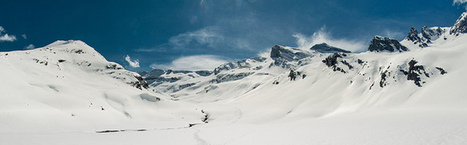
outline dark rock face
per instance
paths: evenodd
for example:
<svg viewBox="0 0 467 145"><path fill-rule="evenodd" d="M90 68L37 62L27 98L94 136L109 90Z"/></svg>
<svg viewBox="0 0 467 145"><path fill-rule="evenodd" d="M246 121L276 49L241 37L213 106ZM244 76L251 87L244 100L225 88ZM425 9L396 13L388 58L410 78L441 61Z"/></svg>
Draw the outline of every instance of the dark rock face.
<svg viewBox="0 0 467 145"><path fill-rule="evenodd" d="M381 73L380 87L382 88L387 85L386 81L388 76L390 76L390 72L388 72L387 70Z"/></svg>
<svg viewBox="0 0 467 145"><path fill-rule="evenodd" d="M195 71L195 73L201 76L208 76L212 74L214 72L205 70L204 71L202 70L199 71Z"/></svg>
<svg viewBox="0 0 467 145"><path fill-rule="evenodd" d="M280 59L284 59L288 61L298 60L304 58L308 57L308 55L302 52L293 52L293 50L285 48L281 46L277 45L275 45L274 47L273 45L270 55L270 57L275 60Z"/></svg>
<svg viewBox="0 0 467 145"><path fill-rule="evenodd" d="M144 89L148 89L149 87L148 83L140 76L133 76L139 81L134 81L129 83L130 85L137 88L141 90L144 88Z"/></svg>
<svg viewBox="0 0 467 145"><path fill-rule="evenodd" d="M338 61L337 62L337 58L341 58L343 57L339 54L337 53L333 53L335 54L328 56L325 60L321 61L324 63L329 67L334 66L336 65Z"/></svg>
<svg viewBox="0 0 467 145"><path fill-rule="evenodd" d="M404 39L414 42L414 44L420 43L422 41L420 37L418 36L418 32L416 28L414 27L412 27L408 34L408 36Z"/></svg>
<svg viewBox="0 0 467 145"><path fill-rule="evenodd" d="M290 70L288 77L289 77L291 81L295 81L298 74L296 74L298 73L292 70Z"/></svg>
<svg viewBox="0 0 467 145"><path fill-rule="evenodd" d="M443 68L439 67L434 67L439 70L441 75L443 75L447 73Z"/></svg>
<svg viewBox="0 0 467 145"><path fill-rule="evenodd" d="M397 40L387 37L375 36L373 40L372 40L368 49L370 51L375 52L373 51L379 52L386 51L393 52L397 51L399 52L408 51L408 48L400 44Z"/></svg>
<svg viewBox="0 0 467 145"><path fill-rule="evenodd" d="M409 65L409 70L407 71L401 69L400 71L404 73L404 75L407 75L407 80L413 80L416 86L417 85L418 87L422 87L421 83L426 83L422 81L420 75L425 75L426 77L430 77L428 73L425 71L424 66L420 65L416 65L418 62L416 60L412 60L408 63Z"/></svg>
<svg viewBox="0 0 467 145"><path fill-rule="evenodd" d="M412 27L408 35L405 39L406 40L411 41L415 44L419 44L418 46L422 48L430 46L428 44L432 43L432 41L436 40L446 31L439 27L435 28L430 28L426 26L425 25L422 29L420 34L419 35L415 27Z"/></svg>
<svg viewBox="0 0 467 145"><path fill-rule="evenodd" d="M311 47L310 49L313 50L323 53L335 53L340 52L347 53L351 53L350 51L344 50L336 47L330 46L329 45L325 43L320 43L322 44L317 44Z"/></svg>
<svg viewBox="0 0 467 145"><path fill-rule="evenodd" d="M445 31L440 28L441 27L435 28L430 28L426 26L424 26L421 33L423 37L426 41L426 43L431 43L431 41L438 39L442 34Z"/></svg>
<svg viewBox="0 0 467 145"><path fill-rule="evenodd" d="M467 12L464 12L457 20L455 24L452 27L450 33L452 35L456 35L456 36L460 34L461 33L467 33Z"/></svg>
<svg viewBox="0 0 467 145"><path fill-rule="evenodd" d="M300 64L303 65L300 62L300 60L311 56L311 55L306 53L299 49L293 48L288 48L277 45L273 46L271 51L270 56L274 61L275 62L271 63L269 67L278 66L280 67L289 69L293 67L289 62L295 61L299 61Z"/></svg>
<svg viewBox="0 0 467 145"><path fill-rule="evenodd" d="M277 58L281 57L281 52L291 53L291 52L286 50L280 46L276 45L274 47L273 45L270 55L271 58Z"/></svg>
<svg viewBox="0 0 467 145"><path fill-rule="evenodd" d="M338 62L338 58L342 58L342 57L347 55L345 53L341 54L337 53L335 53L322 60L323 64L324 63L329 67L333 68L333 71L339 71L343 73L346 73L345 70L337 66ZM350 66L349 67L350 69Z"/></svg>

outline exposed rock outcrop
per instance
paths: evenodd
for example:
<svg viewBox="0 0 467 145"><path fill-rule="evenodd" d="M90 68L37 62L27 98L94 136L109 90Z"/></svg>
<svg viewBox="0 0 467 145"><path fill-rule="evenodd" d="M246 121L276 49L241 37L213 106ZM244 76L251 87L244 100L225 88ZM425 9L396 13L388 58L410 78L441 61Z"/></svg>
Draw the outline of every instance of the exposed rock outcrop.
<svg viewBox="0 0 467 145"><path fill-rule="evenodd" d="M273 45L270 55L270 57L275 60L279 59L283 59L289 61L298 60L310 56L301 51L297 49L292 48L288 48L277 45L275 45L274 47Z"/></svg>
<svg viewBox="0 0 467 145"><path fill-rule="evenodd" d="M450 34L452 35L456 35L456 36L462 33L466 33L467 31L467 12L464 12L457 20L456 22L451 28Z"/></svg>
<svg viewBox="0 0 467 145"><path fill-rule="evenodd" d="M440 38L442 35L447 30L440 28L442 27L429 27L425 26L421 29L421 33L418 33L415 27L412 27L408 35L405 39L406 40L413 42L414 44L418 44L418 46L422 48L427 47L434 41Z"/></svg>
<svg viewBox="0 0 467 145"><path fill-rule="evenodd" d="M311 47L311 48L309 49L314 50L318 52L325 53L336 53L340 52L347 53L352 53L349 51L345 50L335 47L329 45L325 43L320 43L322 44L317 44Z"/></svg>
<svg viewBox="0 0 467 145"><path fill-rule="evenodd" d="M426 43L430 43L435 40L439 38L444 32L444 30L439 27L434 27L432 28L425 26L422 29L421 34L424 39L425 39Z"/></svg>
<svg viewBox="0 0 467 145"><path fill-rule="evenodd" d="M405 38L406 40L414 42L414 44L416 44L422 42L422 41L420 37L417 35L419 34L416 28L414 27L412 27L408 34L409 35Z"/></svg>
<svg viewBox="0 0 467 145"><path fill-rule="evenodd" d="M369 47L368 50L374 52L374 51L379 52L387 51L390 52L395 52L395 51L399 52L408 51L408 48L400 44L397 40L387 37L375 36L371 42Z"/></svg>

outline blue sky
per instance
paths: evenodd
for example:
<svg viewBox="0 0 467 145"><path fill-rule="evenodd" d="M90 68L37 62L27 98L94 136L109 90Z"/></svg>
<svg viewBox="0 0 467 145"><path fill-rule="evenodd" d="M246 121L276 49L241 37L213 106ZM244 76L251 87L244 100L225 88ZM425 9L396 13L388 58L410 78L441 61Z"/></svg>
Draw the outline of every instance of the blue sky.
<svg viewBox="0 0 467 145"><path fill-rule="evenodd" d="M132 1L116 0L108 1L82 0L78 1L58 0L43 1L27 0L16 0L14 1L2 1L0 7L0 51L21 50L44 46L57 40L81 40L93 47L109 60L119 63L131 70L149 70L153 68L192 69L212 68L220 63L256 56L276 44L298 47L304 47L317 42L328 42L352 51L364 51L374 35L389 36L400 40L404 38L413 25L419 29L423 26L451 26L465 9L465 0L322 0L208 0L144 0ZM199 65L191 65L194 61Z"/></svg>

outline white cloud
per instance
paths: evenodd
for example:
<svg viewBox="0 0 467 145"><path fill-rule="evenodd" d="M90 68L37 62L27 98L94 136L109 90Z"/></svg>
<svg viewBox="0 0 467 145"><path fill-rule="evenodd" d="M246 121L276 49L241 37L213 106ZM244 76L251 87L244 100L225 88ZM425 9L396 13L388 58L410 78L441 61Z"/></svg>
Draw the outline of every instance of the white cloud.
<svg viewBox="0 0 467 145"><path fill-rule="evenodd" d="M348 50L353 52L364 51L366 48L365 42L355 40L341 39L337 39L333 38L329 32L326 32L325 27L323 27L317 32L316 32L311 36L306 36L302 34L296 34L292 35L297 39L297 44L300 49L308 49L315 45L315 44L326 43L329 45L343 49Z"/></svg>
<svg viewBox="0 0 467 145"><path fill-rule="evenodd" d="M31 49L34 49L36 47L32 44L30 44L24 48L29 50Z"/></svg>
<svg viewBox="0 0 467 145"><path fill-rule="evenodd" d="M12 42L16 40L16 36L15 35L1 34L5 32L5 30L1 25L0 27L0 42L5 41L7 41Z"/></svg>
<svg viewBox="0 0 467 145"><path fill-rule="evenodd" d="M154 69L163 69L184 70L211 70L219 66L220 65L228 62L226 59L219 56L211 55L196 55L192 56L182 57L175 60L169 64L164 64L160 65L156 64L152 64L150 67Z"/></svg>
<svg viewBox="0 0 467 145"><path fill-rule="evenodd" d="M12 42L16 40L16 36L12 35L4 34L5 35L0 35L0 42L3 41L7 41Z"/></svg>
<svg viewBox="0 0 467 145"><path fill-rule="evenodd" d="M24 35L20 35L25 39L27 39L27 35L26 34L22 34Z"/></svg>
<svg viewBox="0 0 467 145"><path fill-rule="evenodd" d="M139 60L138 59L134 60L131 60L130 56L128 54L125 58L125 59L129 64L131 67L136 68L140 67L139 62Z"/></svg>

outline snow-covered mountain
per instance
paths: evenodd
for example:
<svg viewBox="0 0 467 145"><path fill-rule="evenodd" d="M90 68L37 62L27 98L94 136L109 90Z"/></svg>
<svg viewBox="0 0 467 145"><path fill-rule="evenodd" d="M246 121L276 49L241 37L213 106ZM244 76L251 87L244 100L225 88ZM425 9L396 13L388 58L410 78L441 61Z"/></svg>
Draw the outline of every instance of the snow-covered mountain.
<svg viewBox="0 0 467 145"><path fill-rule="evenodd" d="M0 53L1 82L0 110L1 134L5 136L0 138L11 144L18 143L13 137L28 137L35 143L49 144L54 142L49 140L65 138L74 141L65 143L92 144L114 144L132 144L124 140L137 140L137 144L341 144L462 144L467 142L467 108L466 87L467 57L466 12L450 27L422 27L420 34L414 26L402 42L387 37L375 36L368 47L368 52L354 53L324 43L305 49L276 45L272 47L269 56L250 58L224 64L212 70L202 71L157 70L136 73L125 70L122 66L108 61L92 48L80 41L58 41L39 49ZM36 134L48 133L45 140ZM28 144L27 140L20 143Z"/></svg>
<svg viewBox="0 0 467 145"><path fill-rule="evenodd" d="M0 52L0 76L1 80L0 89L0 122L2 122L2 131L14 131L26 129L30 126L46 129L55 126L61 127L66 126L85 126L90 125L98 128L103 124L113 124L130 120L139 120L156 119L162 122L172 121L178 117L183 117L192 122L200 122L203 114L195 108L181 103L175 103L161 94L156 94L146 90L148 86L139 74L125 70L121 65L108 61L91 47L80 41L57 41L44 47L31 50L4 52ZM182 106L177 109L160 107L165 105Z"/></svg>

